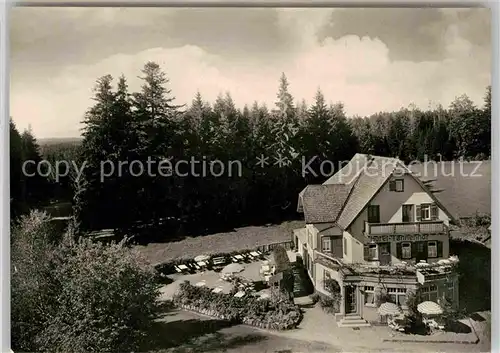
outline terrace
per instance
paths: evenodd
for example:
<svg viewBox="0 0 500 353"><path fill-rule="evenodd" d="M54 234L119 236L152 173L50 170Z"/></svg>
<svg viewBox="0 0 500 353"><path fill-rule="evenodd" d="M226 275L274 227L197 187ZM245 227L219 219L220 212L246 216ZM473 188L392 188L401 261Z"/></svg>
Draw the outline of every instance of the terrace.
<svg viewBox="0 0 500 353"><path fill-rule="evenodd" d="M444 259L434 263L421 262L416 264L410 264L403 262L397 264L385 266L380 266L362 263L356 263L352 264L346 263L341 259L334 259L318 252L319 257L315 260L331 268L338 268L341 273L345 276L356 276L374 274L379 274L393 276L413 277L417 276L418 281L421 283L428 281L444 278L454 271L459 261L457 256L452 256L448 259Z"/></svg>

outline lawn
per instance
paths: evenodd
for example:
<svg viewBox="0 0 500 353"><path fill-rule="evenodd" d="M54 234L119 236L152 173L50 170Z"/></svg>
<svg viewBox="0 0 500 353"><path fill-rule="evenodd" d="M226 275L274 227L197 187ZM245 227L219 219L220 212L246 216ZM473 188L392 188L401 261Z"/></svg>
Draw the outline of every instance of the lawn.
<svg viewBox="0 0 500 353"><path fill-rule="evenodd" d="M203 236L186 238L180 241L164 243L152 243L145 246L140 245L134 246L148 261L154 265L167 262L176 259L183 258L190 259L202 254L228 253L234 251L248 249L252 249L258 246L292 240L292 230L298 228L305 226L303 221L292 221L290 222L285 222L279 225L261 226L254 226L239 228L231 232L219 233Z"/></svg>
<svg viewBox="0 0 500 353"><path fill-rule="evenodd" d="M329 352L342 352L339 348L328 344L309 340L300 340L281 337L244 325L233 326L227 322L180 310L173 310L165 315L153 327L146 346L141 350L150 353L186 353L205 352L266 353Z"/></svg>

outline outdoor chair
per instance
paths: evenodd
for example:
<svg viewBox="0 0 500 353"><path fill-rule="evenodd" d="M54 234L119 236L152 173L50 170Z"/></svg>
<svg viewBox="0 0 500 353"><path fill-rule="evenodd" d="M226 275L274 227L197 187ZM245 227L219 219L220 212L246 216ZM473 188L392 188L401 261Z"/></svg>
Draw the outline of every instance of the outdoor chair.
<svg viewBox="0 0 500 353"><path fill-rule="evenodd" d="M180 270L181 273L189 272L190 270L190 268L185 264L181 264L175 267Z"/></svg>
<svg viewBox="0 0 500 353"><path fill-rule="evenodd" d="M221 268L225 265L227 261L226 261L225 257L216 257L212 259L212 262L214 270L218 269L216 268Z"/></svg>
<svg viewBox="0 0 500 353"><path fill-rule="evenodd" d="M232 257L232 258L237 260L237 262L244 262L244 256L240 254L237 254Z"/></svg>
<svg viewBox="0 0 500 353"><path fill-rule="evenodd" d="M248 253L241 254L242 258L243 256L243 261L246 263L251 263L253 260L252 256Z"/></svg>
<svg viewBox="0 0 500 353"><path fill-rule="evenodd" d="M192 274L196 273L197 269L198 268L196 268L194 263L187 263L188 271L188 272Z"/></svg>

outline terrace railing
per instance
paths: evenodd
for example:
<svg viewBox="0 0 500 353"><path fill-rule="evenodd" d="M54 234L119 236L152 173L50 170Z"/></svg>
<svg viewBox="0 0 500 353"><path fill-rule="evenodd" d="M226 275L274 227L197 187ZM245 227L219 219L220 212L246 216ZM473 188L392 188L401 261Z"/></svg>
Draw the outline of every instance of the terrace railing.
<svg viewBox="0 0 500 353"><path fill-rule="evenodd" d="M423 221L425 222L401 223L365 223L365 235L369 236L378 235L393 235L416 234L439 234L447 232L447 227L443 221Z"/></svg>

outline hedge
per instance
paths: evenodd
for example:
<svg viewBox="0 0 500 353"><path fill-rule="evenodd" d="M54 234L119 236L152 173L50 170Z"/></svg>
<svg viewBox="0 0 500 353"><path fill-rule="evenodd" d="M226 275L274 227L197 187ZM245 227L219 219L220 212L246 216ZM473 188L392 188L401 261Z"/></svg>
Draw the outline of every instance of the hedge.
<svg viewBox="0 0 500 353"><path fill-rule="evenodd" d="M297 306L285 296L278 292L273 292L270 299L260 299L255 297L249 296L241 298L237 298L232 295L223 293L213 293L211 289L206 287L197 287L186 281L180 285L179 291L174 296L173 301L175 305L182 308L229 321L239 325L241 323L267 329L280 330L295 329L302 319L302 313L299 307Z"/></svg>

